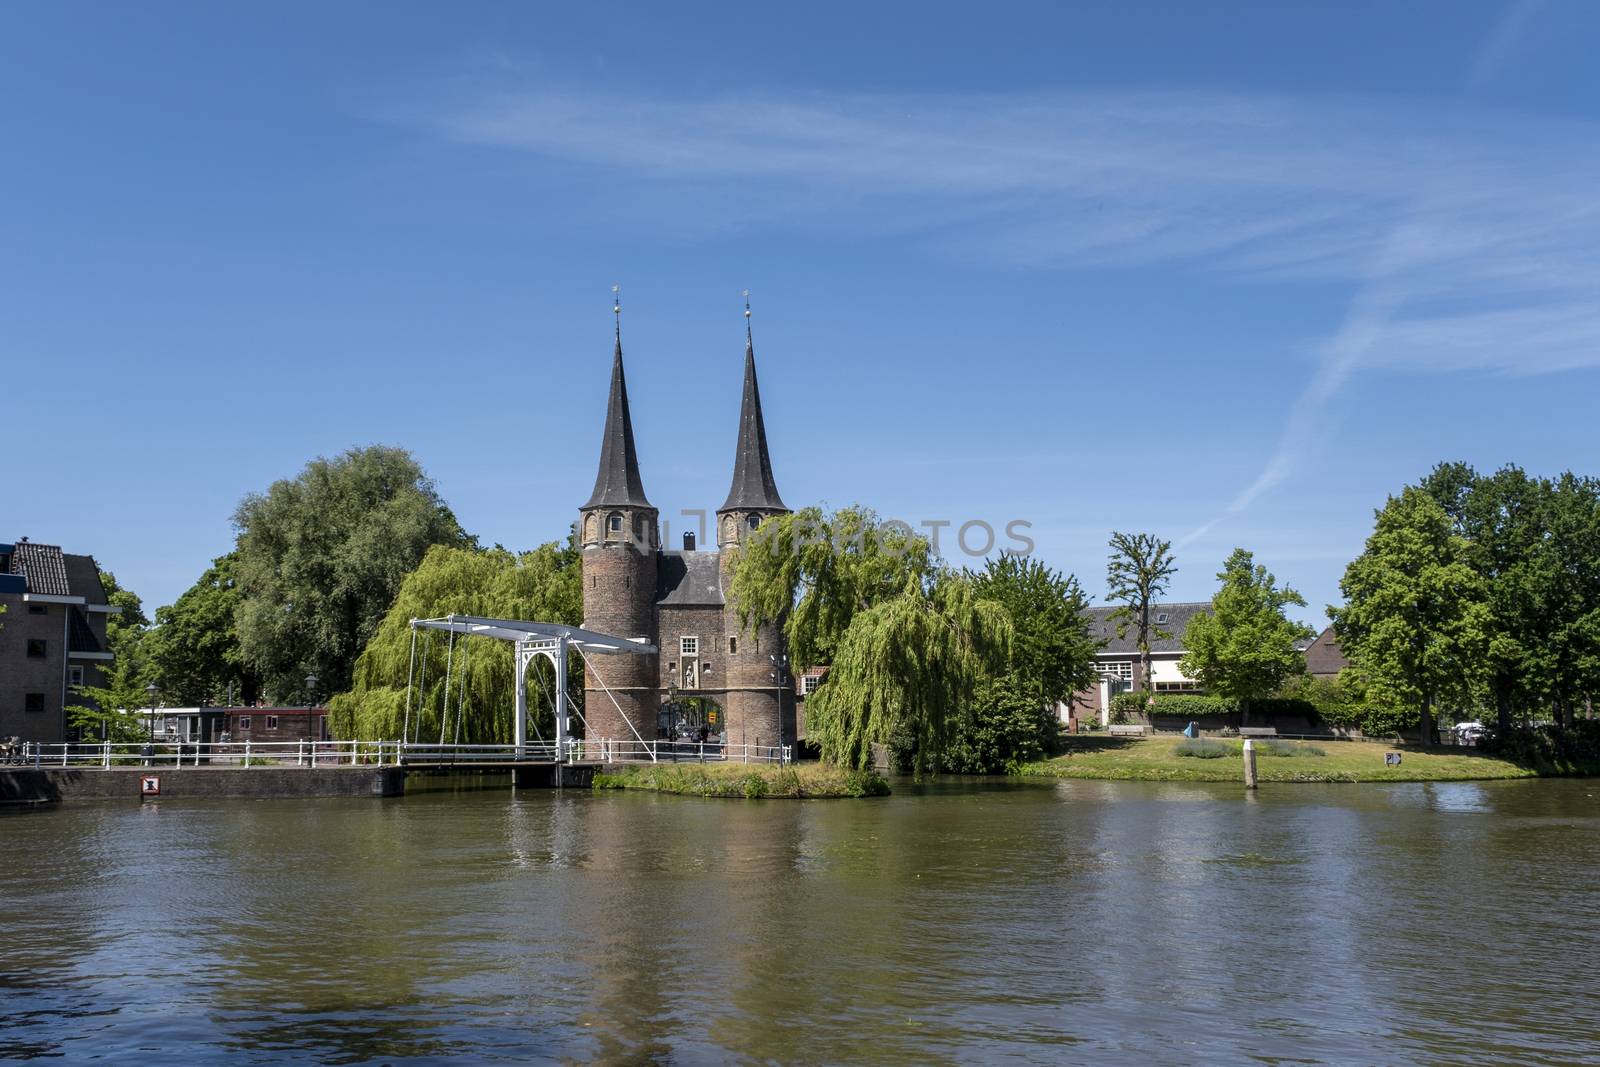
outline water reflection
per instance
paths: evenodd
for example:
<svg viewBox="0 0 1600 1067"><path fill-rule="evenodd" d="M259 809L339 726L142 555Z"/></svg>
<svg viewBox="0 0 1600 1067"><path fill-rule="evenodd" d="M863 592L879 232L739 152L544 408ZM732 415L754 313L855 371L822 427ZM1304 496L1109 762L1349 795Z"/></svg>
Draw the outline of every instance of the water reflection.
<svg viewBox="0 0 1600 1067"><path fill-rule="evenodd" d="M478 1060L942 1062L1006 1057L1070 1062L1387 1061L1574 1063L1600 1055L1589 972L1600 953L1600 920L1588 899L1600 868L1600 791L1588 781L1277 787L1250 798L1235 786L1077 782L1027 785L951 781L905 787L889 801L748 803L636 795L438 788L398 800L85 804L0 818L9 861L1 870L0 1056L132 1056L208 1064L224 1053L247 1061L398 1062L466 1055Z"/></svg>

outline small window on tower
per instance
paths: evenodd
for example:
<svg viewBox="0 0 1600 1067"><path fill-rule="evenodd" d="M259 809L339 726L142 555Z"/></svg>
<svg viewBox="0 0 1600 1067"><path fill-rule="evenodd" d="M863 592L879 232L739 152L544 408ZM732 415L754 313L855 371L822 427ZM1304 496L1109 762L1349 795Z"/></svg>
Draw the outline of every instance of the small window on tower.
<svg viewBox="0 0 1600 1067"><path fill-rule="evenodd" d="M617 513L612 513L607 520L607 525L608 533L613 534L620 534L623 529L623 517Z"/></svg>
<svg viewBox="0 0 1600 1067"><path fill-rule="evenodd" d="M728 640L728 650L729 654L737 654L737 637L733 635L729 635Z"/></svg>
<svg viewBox="0 0 1600 1067"><path fill-rule="evenodd" d="M750 530L754 531L759 527L761 520L761 516L757 514L753 514L748 517L747 523Z"/></svg>

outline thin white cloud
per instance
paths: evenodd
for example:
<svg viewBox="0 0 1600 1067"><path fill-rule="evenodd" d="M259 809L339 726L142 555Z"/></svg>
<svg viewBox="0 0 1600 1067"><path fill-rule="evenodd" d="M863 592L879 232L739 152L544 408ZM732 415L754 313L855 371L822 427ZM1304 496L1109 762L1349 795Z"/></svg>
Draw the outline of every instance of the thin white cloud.
<svg viewBox="0 0 1600 1067"><path fill-rule="evenodd" d="M1362 288L1386 278L1401 294L1380 320L1363 314L1329 343L1344 367L1387 366L1429 371L1478 368L1524 375L1600 364L1600 206L1591 177L1600 170L1600 127L1484 111L1467 121L1456 108L1393 100L1301 99L1195 93L890 96L823 94L780 100L759 96L705 100L632 99L540 91L481 94L427 118L437 131L455 140L520 150L636 176L644 197L675 198L676 217L698 207L712 223L737 199L739 217L775 225L874 227L926 236L957 251L1020 265L1175 264L1246 278L1344 280Z"/></svg>
<svg viewBox="0 0 1600 1067"><path fill-rule="evenodd" d="M1537 374L1600 366L1600 201L1592 176L1600 171L1600 126L1398 98L1299 98L1196 92L916 95L816 94L778 99L760 95L698 99L619 98L557 91L500 92L473 95L421 118L444 137L595 167L610 180L635 178L641 200L671 205L661 215L812 228L825 225L917 235L949 252L1014 265L1164 264L1262 282L1311 279L1349 283L1356 296L1336 333L1309 353L1318 369L1289 411L1283 434L1258 476L1216 518L1182 538L1190 544L1282 482L1322 432L1322 410L1352 375L1366 368ZM1519 3L1500 21L1475 61L1475 70L1496 71L1515 48L1536 5Z"/></svg>

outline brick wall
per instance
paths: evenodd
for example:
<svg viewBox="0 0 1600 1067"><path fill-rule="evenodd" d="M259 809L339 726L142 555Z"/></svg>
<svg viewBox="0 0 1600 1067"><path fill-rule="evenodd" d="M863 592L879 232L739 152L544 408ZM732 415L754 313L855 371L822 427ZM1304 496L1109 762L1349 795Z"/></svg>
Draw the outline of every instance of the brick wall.
<svg viewBox="0 0 1600 1067"><path fill-rule="evenodd" d="M25 602L20 594L0 595L6 610L0 617L0 737L18 736L28 741L57 742L64 740L63 690L65 681L67 638L66 625L68 606L59 604L32 604ZM42 658L28 657L29 640L43 641L45 654ZM42 711L27 712L27 696L31 693L42 695ZM42 615L30 612L30 607L43 609Z"/></svg>

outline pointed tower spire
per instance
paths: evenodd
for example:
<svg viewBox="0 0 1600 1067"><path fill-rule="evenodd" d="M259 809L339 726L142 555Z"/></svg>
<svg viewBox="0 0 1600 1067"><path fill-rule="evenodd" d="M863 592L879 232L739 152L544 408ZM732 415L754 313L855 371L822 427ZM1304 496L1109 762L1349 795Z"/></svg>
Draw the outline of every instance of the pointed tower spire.
<svg viewBox="0 0 1600 1067"><path fill-rule="evenodd" d="M719 511L753 509L787 511L776 489L767 444L756 372L750 318L749 291L744 291L747 332L743 393L733 478L729 495Z"/></svg>
<svg viewBox="0 0 1600 1067"><path fill-rule="evenodd" d="M620 337L620 303L619 286L613 286L616 322L614 357L606 420L598 471L593 493L584 508L607 506L629 506L650 507L642 486L630 416Z"/></svg>

